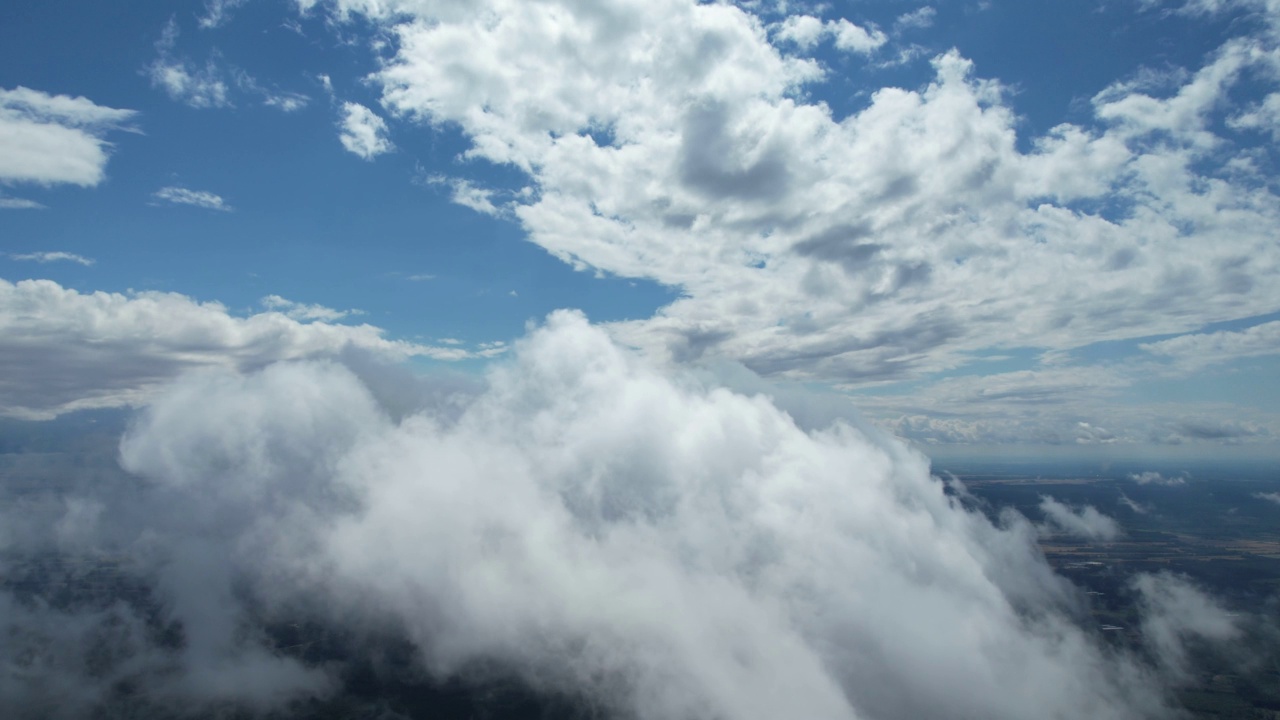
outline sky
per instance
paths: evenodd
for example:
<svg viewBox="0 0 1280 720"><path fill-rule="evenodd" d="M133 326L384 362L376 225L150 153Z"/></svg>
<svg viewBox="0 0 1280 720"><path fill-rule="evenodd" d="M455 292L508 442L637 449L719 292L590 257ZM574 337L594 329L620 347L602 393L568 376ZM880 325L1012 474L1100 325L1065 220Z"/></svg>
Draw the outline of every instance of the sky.
<svg viewBox="0 0 1280 720"><path fill-rule="evenodd" d="M1275 622L1240 611L1181 576L1138 572L1124 588L1136 611L1123 645L1102 637L1083 591L1053 571L1038 544L1045 537L1122 540L1126 495L1104 508L1042 497L1038 519L982 506L936 459L1129 461L1117 481L1148 485L1152 509L1204 478L1189 463L1280 457L1280 196L1280 0L1007 0L699 3L688 0L210 0L120 3L7 1L0 9L0 715L39 717L284 717L338 694L361 653L413 651L402 671L420 683L507 677L617 718L1171 718L1201 655L1249 664L1250 643L1275 645ZM279 640L283 627L321 633L348 654L321 660Z"/></svg>
<svg viewBox="0 0 1280 720"><path fill-rule="evenodd" d="M1268 0L788 3L463 3L384 0L51 3L17 0L0 9L0 336L0 413L36 421L87 408L142 407L164 383L193 367L253 367L358 348L415 366L478 373L556 308L579 309L621 344L676 367L735 368L844 399L854 411L937 454L1054 448L1063 453L1275 457L1280 426L1280 288L1276 154L1280 113L1280 9Z"/></svg>

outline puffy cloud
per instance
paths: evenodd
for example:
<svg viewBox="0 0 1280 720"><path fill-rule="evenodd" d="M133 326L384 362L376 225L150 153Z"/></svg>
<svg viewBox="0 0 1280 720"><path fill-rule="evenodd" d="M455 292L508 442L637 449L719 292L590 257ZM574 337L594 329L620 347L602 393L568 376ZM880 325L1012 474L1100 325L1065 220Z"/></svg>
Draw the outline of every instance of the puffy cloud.
<svg viewBox="0 0 1280 720"><path fill-rule="evenodd" d="M358 103L343 102L343 116L340 122L340 133L339 138L344 148L365 160L371 160L377 156L392 151L394 147L387 136L388 130L385 120L375 114L368 108Z"/></svg>
<svg viewBox="0 0 1280 720"><path fill-rule="evenodd" d="M1121 536L1122 532L1117 522L1090 505L1079 509L1073 508L1049 496L1042 496L1039 508L1045 517L1046 523L1040 527L1042 534L1051 536L1059 532L1071 535L1087 540L1109 542Z"/></svg>
<svg viewBox="0 0 1280 720"><path fill-rule="evenodd" d="M919 455L842 423L807 432L762 396L745 396L666 374L623 351L575 314L559 313L520 344L512 361L492 370L487 387L455 414L427 411L395 421L385 415L361 383L340 365L311 363L278 365L253 375L206 374L181 381L148 409L120 446L124 467L202 510L194 530L219 537L247 581L262 585L253 596L283 604L300 594L333 621L399 629L436 678L464 676L476 663L514 673L542 689L568 693L608 712L657 719L706 715L750 719L797 713L809 717L1158 717L1168 713L1156 675L1137 659L1100 646L1072 620L1076 599L1040 556L1030 525L1012 518L1001 528L949 498Z"/></svg>
<svg viewBox="0 0 1280 720"><path fill-rule="evenodd" d="M47 418L77 409L143 405L156 388L184 371L197 368L251 368L286 359L335 356L350 348L393 359L421 356L447 360L471 356L466 349L427 346L383 338L381 329L368 325L348 326L320 322L304 323L276 311L236 318L218 303L200 303L177 293L143 292L82 294L47 280L25 280L15 284L0 279L0 414L25 418Z"/></svg>
<svg viewBox="0 0 1280 720"><path fill-rule="evenodd" d="M1260 499L1266 500L1280 505L1280 493L1258 493L1254 495L1254 497Z"/></svg>
<svg viewBox="0 0 1280 720"><path fill-rule="evenodd" d="M1280 203L1271 189L1234 171L1250 152L1217 137L1241 74L1268 64L1271 39L1253 34L1230 40L1166 94L1135 80L1103 88L1092 101L1093 118L1018 141L1016 112L999 82L984 79L957 51L935 57L932 81L917 89L881 88L861 109L841 118L803 92L825 76L814 60L786 55L773 45L810 47L831 32L845 31L847 46L867 49L881 41L874 31L798 14L768 26L742 7L684 1L531 4L498 0L467 6L339 1L329 4L338 20L360 13L394 33L398 41L371 80L381 86L386 110L409 119L460 127L473 142L465 157L512 165L528 175L528 186L511 194L510 209L534 242L578 268L653 280L680 289L681 297L650 318L611 325L616 337L664 357L735 360L761 373L864 385L952 369L987 347L1071 348L1094 342L1191 331L1207 323L1272 312L1280 297L1280 251L1272 240Z"/></svg>
<svg viewBox="0 0 1280 720"><path fill-rule="evenodd" d="M147 68L147 74L153 87L163 90L171 99L195 108L214 108L230 106L229 87L216 63L211 59L201 68L186 60L174 57L173 53L179 34L176 20L170 18L155 46L159 55Z"/></svg>
<svg viewBox="0 0 1280 720"><path fill-rule="evenodd" d="M128 129L128 121L134 117L136 111L99 106L87 98L55 95L23 87L10 90L0 89L0 183L72 184L88 187L97 185L104 177L109 145L102 136L112 129ZM38 203L7 198L6 207L39 207Z"/></svg>
<svg viewBox="0 0 1280 720"><path fill-rule="evenodd" d="M65 261L87 266L95 265L95 260L77 254L61 251L48 251L44 252L22 253L20 254L10 253L9 257L14 260L25 261L32 261L40 263L59 262Z"/></svg>
<svg viewBox="0 0 1280 720"><path fill-rule="evenodd" d="M188 205L225 212L230 212L233 208L220 196L207 191L198 191L175 186L166 186L152 194L155 199L174 204Z"/></svg>

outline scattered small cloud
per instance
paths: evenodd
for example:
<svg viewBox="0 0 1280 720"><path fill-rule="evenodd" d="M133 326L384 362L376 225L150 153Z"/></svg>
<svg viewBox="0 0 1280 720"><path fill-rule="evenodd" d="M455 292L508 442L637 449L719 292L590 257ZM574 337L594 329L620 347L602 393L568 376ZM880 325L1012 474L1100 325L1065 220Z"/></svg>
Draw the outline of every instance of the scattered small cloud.
<svg viewBox="0 0 1280 720"><path fill-rule="evenodd" d="M344 148L365 160L371 160L376 156L390 152L395 148L388 138L388 128L385 120L363 105L351 102L343 102L343 116L340 122L341 132L339 138Z"/></svg>
<svg viewBox="0 0 1280 720"><path fill-rule="evenodd" d="M214 29L230 21L231 17L231 11L244 4L247 0L205 0L205 13L197 19L199 26L204 29Z"/></svg>
<svg viewBox="0 0 1280 720"><path fill-rule="evenodd" d="M220 196L206 191L197 191L175 186L167 186L153 193L153 198L173 204L188 205L224 212L229 212L234 209Z"/></svg>
<svg viewBox="0 0 1280 720"><path fill-rule="evenodd" d="M1149 513L1151 509L1149 506L1136 502L1123 493L1120 494L1120 503L1128 507L1129 509L1138 514L1144 515Z"/></svg>
<svg viewBox="0 0 1280 720"><path fill-rule="evenodd" d="M868 29L855 24L844 18L825 22L815 17L807 15L792 15L776 25L774 30L776 38L793 44L805 51L810 50L824 39L829 37L833 39L835 47L839 50L864 54L868 54L885 44L889 38L876 27L872 26Z"/></svg>
<svg viewBox="0 0 1280 720"><path fill-rule="evenodd" d="M232 104L229 98L229 88L212 58L202 68L184 59L174 58L173 53L179 33L176 22L172 17L163 29L160 40L155 44L159 55L146 69L146 74L150 79L152 86L162 90L172 99L198 109L226 107Z"/></svg>
<svg viewBox="0 0 1280 720"><path fill-rule="evenodd" d="M355 309L339 310L316 304L306 304L295 302L274 294L264 297L260 303L269 310L279 312L295 320L302 321L312 321L316 320L331 322L355 315L364 315L364 311Z"/></svg>
<svg viewBox="0 0 1280 720"><path fill-rule="evenodd" d="M90 266L95 264L95 260L77 254L60 251L53 251L51 252L39 252L20 254L10 254L9 257L14 260L23 261L31 261L40 263L63 262L71 262L86 266Z"/></svg>
<svg viewBox="0 0 1280 720"><path fill-rule="evenodd" d="M936 9L930 6L925 6L913 11L902 15L897 18L894 24L896 29L900 30L909 29L922 29L932 26L936 17Z"/></svg>
<svg viewBox="0 0 1280 720"><path fill-rule="evenodd" d="M1270 493L1258 493L1254 494L1254 498L1265 500L1280 505L1280 492L1272 492Z"/></svg>
<svg viewBox="0 0 1280 720"><path fill-rule="evenodd" d="M1091 506L1075 509L1049 496L1042 496L1039 508L1045 516L1046 523L1040 526L1040 530L1043 535L1066 533L1086 540L1107 542L1117 539L1122 533L1119 525L1115 520L1103 514Z"/></svg>
<svg viewBox="0 0 1280 720"><path fill-rule="evenodd" d="M1133 473L1129 474L1128 479L1140 485L1151 485L1178 486L1187 484L1185 476L1176 476L1166 477L1159 472L1151 471L1145 471L1140 473Z"/></svg>

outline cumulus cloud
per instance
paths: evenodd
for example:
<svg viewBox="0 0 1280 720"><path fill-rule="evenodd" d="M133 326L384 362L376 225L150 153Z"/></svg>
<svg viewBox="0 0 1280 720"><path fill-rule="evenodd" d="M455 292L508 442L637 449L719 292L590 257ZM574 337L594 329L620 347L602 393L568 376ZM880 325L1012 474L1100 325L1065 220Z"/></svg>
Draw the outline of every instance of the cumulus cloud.
<svg viewBox="0 0 1280 720"><path fill-rule="evenodd" d="M339 138L344 148L365 160L371 160L376 156L390 152L394 147L387 136L388 128L385 120L363 105L351 102L344 102L342 108L343 116L340 122L340 133Z"/></svg>
<svg viewBox="0 0 1280 720"><path fill-rule="evenodd" d="M207 209L225 212L229 212L234 209L219 195L206 191L200 191L174 186L168 186L154 192L152 198L173 204L184 205L190 205Z"/></svg>
<svg viewBox="0 0 1280 720"><path fill-rule="evenodd" d="M225 366L188 374L169 385L133 423L118 448L127 475L83 484L87 499L3 510L7 560L50 542L75 559L107 547L122 578L149 588L107 607L22 607L0 621L34 630L0 647L0 658L37 657L45 684L0 685L0 700L17 699L68 717L111 711L136 700L110 691L120 678L152 690L139 701L199 708L212 701L249 715L333 691L343 657L319 665L267 632L354 649L375 646L380 633L402 638L412 652L396 671L401 679L416 668L437 683L496 673L613 716L663 720L701 715L738 718L815 717L1157 718L1171 716L1167 684L1184 675L1193 644L1234 638L1213 601L1175 577L1140 578L1145 640L1137 653L1100 644L1077 592L1052 572L1036 545L1036 528L1013 512L995 523L946 492L924 458L882 435L838 420L803 427L764 394L733 392L707 377L676 373L621 348L576 313L559 312L525 338L479 387L444 384L393 410L416 385L330 361L285 362L246 372ZM118 651L83 667L103 632ZM93 562L66 563L68 574Z"/></svg>
<svg viewBox="0 0 1280 720"><path fill-rule="evenodd" d="M1272 312L1280 295L1280 251L1273 241L1280 201L1268 187L1232 171L1250 152L1218 137L1242 76L1264 77L1274 41L1256 32L1231 39L1161 93L1136 80L1099 88L1085 120L1021 138L1010 94L955 50L934 57L931 81L915 89L884 87L870 94L865 106L842 118L807 96L826 74L814 60L785 53L827 39L864 52L885 43L881 30L799 14L769 25L743 7L676 0L549 5L490 0L459 10L407 2L371 3L337 0L325 4L338 21L360 14L396 36L383 65L371 76L389 113L413 121L460 128L471 141L464 158L509 165L527 175L527 192L513 194L509 210L534 242L578 268L653 280L681 290L681 297L649 318L612 324L616 337L664 358L738 361L760 373L862 386L952 369L990 347L1072 348L1094 342L1192 331L1203 324Z"/></svg>
<svg viewBox="0 0 1280 720"><path fill-rule="evenodd" d="M912 29L927 28L933 25L937 13L936 9L930 6L924 6L912 11L901 15L896 19L894 24L896 29Z"/></svg>
<svg viewBox="0 0 1280 720"><path fill-rule="evenodd" d="M87 266L95 265L95 260L77 254L61 251L47 251L43 252L23 253L18 254L10 253L9 257L14 260L23 261L32 261L40 263L61 262L65 261Z"/></svg>
<svg viewBox="0 0 1280 720"><path fill-rule="evenodd" d="M0 183L71 184L87 187L95 186L103 180L110 145L102 138L109 130L129 129L128 122L136 115L135 111L101 106L86 98L54 95L20 86L12 90L0 89ZM38 203L5 197L5 208L39 208Z"/></svg>
<svg viewBox="0 0 1280 720"><path fill-rule="evenodd" d="M569 693L608 711L641 718L675 718L697 713L726 717L923 717L945 713L992 717L1132 717L1165 713L1160 690L1137 662L1103 650L1070 621L1074 599L1043 561L1026 524L998 527L950 500L921 457L894 443L880 444L847 424L806 432L768 401L665 376L620 349L574 314L562 313L519 345L515 360L492 371L487 388L452 419L427 412L395 422L385 416L358 380L338 365L282 364L252 375L207 374L181 382L149 409L120 447L124 467L181 496L199 497L209 516L232 518L234 558L252 564L249 578L280 577L342 618L355 613L403 629L427 669L438 678L456 677L477 663L497 664L546 689ZM1031 605L1041 610L1026 617L1015 609Z"/></svg>
<svg viewBox="0 0 1280 720"><path fill-rule="evenodd" d="M1046 523L1040 527L1042 534L1049 535L1064 533L1087 540L1109 542L1119 538L1122 533L1119 525L1115 520L1101 513L1092 506L1085 506L1079 509L1071 507L1049 496L1042 496L1039 508L1045 517Z"/></svg>
<svg viewBox="0 0 1280 720"><path fill-rule="evenodd" d="M336 325L323 322L302 323L277 311L236 318L218 303L201 303L177 293L145 292L84 294L47 280L26 280L16 283L0 280L0 415L24 418L47 418L78 409L143 405L156 388L186 370L198 368L253 368L280 360L336 356L350 348L388 358L427 357L446 360L470 357L466 349L427 346L384 338L381 329L368 325Z"/></svg>

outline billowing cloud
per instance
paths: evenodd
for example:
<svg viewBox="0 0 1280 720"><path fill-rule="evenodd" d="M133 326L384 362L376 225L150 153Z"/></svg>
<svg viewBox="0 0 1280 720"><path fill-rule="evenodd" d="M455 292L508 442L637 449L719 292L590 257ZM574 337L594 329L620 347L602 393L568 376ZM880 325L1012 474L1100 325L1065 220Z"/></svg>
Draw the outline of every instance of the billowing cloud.
<svg viewBox="0 0 1280 720"><path fill-rule="evenodd" d="M211 192L193 190L186 188L174 186L168 186L156 191L152 197L158 200L173 204L188 205L224 212L230 212L233 208L220 196Z"/></svg>
<svg viewBox="0 0 1280 720"><path fill-rule="evenodd" d="M1087 540L1108 542L1117 539L1122 533L1119 525L1115 520L1103 514L1091 505L1076 509L1048 496L1042 496L1039 508L1044 515L1046 523L1040 527L1043 534L1052 535L1058 533L1064 533Z"/></svg>
<svg viewBox="0 0 1280 720"><path fill-rule="evenodd" d="M512 193L511 210L533 241L579 268L653 280L681 290L681 297L650 318L611 325L618 338L666 358L736 360L759 373L863 385L953 369L984 348L1068 349L1095 342L1192 331L1208 323L1273 312L1280 304L1280 250L1273 241L1280 201L1267 185L1238 170L1251 153L1219 136L1242 77L1267 78L1275 42L1266 34L1243 35L1225 43L1163 93L1137 78L1096 89L1089 118L1022 139L1008 92L956 51L935 56L932 80L919 89L881 88L861 108L842 118L805 95L826 73L802 52L838 29L848 47L867 49L883 40L853 23L795 15L770 25L741 7L676 0L546 5L497 0L446 10L409 2L369 3L341 0L327 4L339 20L360 13L397 36L384 65L372 75L387 110L406 119L460 128L472 141L465 157L509 165L528 175L527 193Z"/></svg>
<svg viewBox="0 0 1280 720"><path fill-rule="evenodd" d="M384 338L381 329L368 325L337 325L320 322L304 323L276 311L236 318L218 303L201 303L177 293L144 292L83 294L48 280L26 280L14 284L0 279L0 415L27 418L47 418L76 409L143 405L156 388L186 370L198 368L253 368L281 360L336 356L349 348L393 359L421 356L447 360L469 357L467 349L426 346Z"/></svg>
<svg viewBox="0 0 1280 720"><path fill-rule="evenodd" d="M254 375L208 374L181 382L150 408L120 448L125 467L176 493L201 497L207 513L235 519L236 562L251 563L250 578L287 577L341 615L354 612L402 629L431 673L448 678L477 663L493 663L615 713L644 718L684 718L695 712L724 717L918 717L956 714L989 717L1129 717L1163 713L1160 692L1139 665L1100 648L1068 619L1075 599L1046 566L1025 523L998 528L949 499L920 456L844 424L807 433L767 401L670 379L619 349L575 314L558 314L519 346L516 360L493 371L488 388L452 420L428 412L393 423L352 375L335 365L280 365ZM1046 612L1024 617L1014 608L1029 603Z"/></svg>
<svg viewBox="0 0 1280 720"><path fill-rule="evenodd" d="M0 89L0 183L71 184L87 187L98 185L104 179L109 145L102 136L112 129L126 129L136 111L99 106L87 98L53 94L18 86L12 90ZM38 203L6 198L10 202L4 207L39 207Z"/></svg>
<svg viewBox="0 0 1280 720"><path fill-rule="evenodd" d="M344 102L342 108L343 115L339 125L341 130L339 138L344 148L365 160L371 160L376 156L390 152L394 147L388 137L388 128L385 120L363 105L351 102Z"/></svg>

